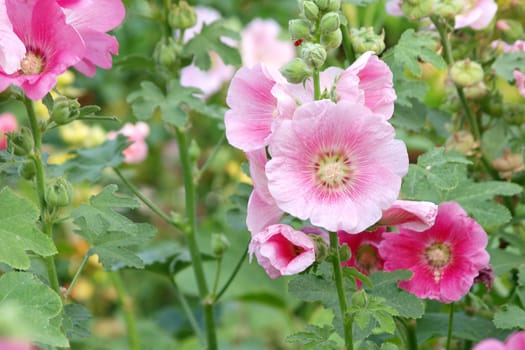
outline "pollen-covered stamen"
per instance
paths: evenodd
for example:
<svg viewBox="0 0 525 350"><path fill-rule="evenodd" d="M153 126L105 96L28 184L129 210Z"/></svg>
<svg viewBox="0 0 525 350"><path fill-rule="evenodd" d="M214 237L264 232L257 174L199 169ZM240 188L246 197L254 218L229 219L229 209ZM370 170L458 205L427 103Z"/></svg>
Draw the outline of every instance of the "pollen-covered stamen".
<svg viewBox="0 0 525 350"><path fill-rule="evenodd" d="M435 282L439 282L443 276L443 268L449 263L451 259L451 255L450 248L448 245L441 243L432 243L425 251L425 258L431 268L432 268Z"/></svg>
<svg viewBox="0 0 525 350"><path fill-rule="evenodd" d="M21 60L20 65L22 74L27 75L33 75L40 74L44 70L45 62L43 57L39 54L32 51L28 51L25 57Z"/></svg>
<svg viewBox="0 0 525 350"><path fill-rule="evenodd" d="M353 168L349 159L344 154L336 152L331 152L320 155L314 162L313 166L316 177L316 181L320 186L332 189L335 189L345 185L350 181L353 174Z"/></svg>

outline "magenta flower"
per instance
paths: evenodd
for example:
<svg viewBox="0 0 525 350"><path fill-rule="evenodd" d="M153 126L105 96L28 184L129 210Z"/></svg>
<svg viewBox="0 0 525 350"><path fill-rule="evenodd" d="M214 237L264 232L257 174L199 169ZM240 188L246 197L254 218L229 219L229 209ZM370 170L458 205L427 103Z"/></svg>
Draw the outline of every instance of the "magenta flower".
<svg viewBox="0 0 525 350"><path fill-rule="evenodd" d="M439 205L435 224L426 231L418 232L403 228L399 228L399 233L385 233L385 238L380 247L380 253L385 261L384 266L385 271L392 271L400 269L407 269L412 271L413 275L409 281L400 281L399 286L421 298L435 299L445 303L456 301L467 294L480 270L486 267L489 261L489 255L485 249L487 244L487 235L480 225L468 216L462 208L456 202L446 202Z"/></svg>
<svg viewBox="0 0 525 350"><path fill-rule="evenodd" d="M347 244L350 249L351 253L350 259L342 263L343 266L355 267L359 271L368 276L371 272L383 270L384 261L379 253L379 246L383 239L383 235L386 230L386 227L380 227L372 232L367 232L367 231L356 234L350 234L344 231L337 231L340 245Z"/></svg>
<svg viewBox="0 0 525 350"><path fill-rule="evenodd" d="M12 74L0 69L0 92L11 84L21 87L29 98L36 100L40 99L53 88L56 82L57 76L61 74L70 66L75 64L85 56L85 47L82 39L74 28L67 24L62 10L55 0L37 0L33 1L5 0L8 17L13 27L13 31L24 44L26 51L24 58L20 62L20 69Z"/></svg>
<svg viewBox="0 0 525 350"><path fill-rule="evenodd" d="M383 211L391 206L398 197L402 177L406 174L408 167L408 157L406 147L402 141L394 140L394 129L381 115L375 114L364 106L343 101L336 104L327 100L321 100L304 104L297 109L291 120L284 118L273 134L269 149L272 159L265 165L269 189L277 204L282 210L302 220L309 219L313 225L332 231L342 230L352 233L361 232L378 221Z"/></svg>
<svg viewBox="0 0 525 350"><path fill-rule="evenodd" d="M438 206L434 203L423 201L416 201L396 200L391 207L383 211L382 216L377 225L388 226L395 226L408 229L415 231L423 231L433 226L438 210Z"/></svg>
<svg viewBox="0 0 525 350"><path fill-rule="evenodd" d="M147 157L148 151L148 146L145 140L149 134L150 130L148 124L143 122L139 122L134 125L130 123L126 123L120 131L116 132L111 132L107 134L108 139L115 139L119 133L120 134L126 136L128 141L133 143L123 151L124 158L124 162L131 164L138 163L142 161Z"/></svg>
<svg viewBox="0 0 525 350"><path fill-rule="evenodd" d="M25 57L26 51L25 45L13 31L13 27L8 16L5 0L0 0L0 70L8 74L14 73L20 69L20 62Z"/></svg>
<svg viewBox="0 0 525 350"><path fill-rule="evenodd" d="M117 55L119 46L116 38L105 33L120 25L125 16L125 8L121 0L107 0L103 1L87 0L57 0L66 15L66 22L77 30L83 41L86 47L86 52L81 61L75 64L75 68L84 74L91 77L95 75L97 66L107 70L112 67L112 54Z"/></svg>
<svg viewBox="0 0 525 350"><path fill-rule="evenodd" d="M476 345L472 350L520 350L525 349L525 331L519 331L521 332L516 332L510 335L504 343L496 339L488 339L484 340Z"/></svg>
<svg viewBox="0 0 525 350"><path fill-rule="evenodd" d="M7 135L5 135L9 132L16 131L18 128L18 123L16 118L13 114L9 113L2 113L4 114L0 114L0 150L5 150L7 147Z"/></svg>
<svg viewBox="0 0 525 350"><path fill-rule="evenodd" d="M299 273L305 270L315 262L315 245L313 240L306 234L301 231L297 231L290 226L282 224L278 224L269 226L262 231L252 236L252 239L249 246L250 262L254 253L258 262L265 270L269 277L273 279L286 275L291 275Z"/></svg>

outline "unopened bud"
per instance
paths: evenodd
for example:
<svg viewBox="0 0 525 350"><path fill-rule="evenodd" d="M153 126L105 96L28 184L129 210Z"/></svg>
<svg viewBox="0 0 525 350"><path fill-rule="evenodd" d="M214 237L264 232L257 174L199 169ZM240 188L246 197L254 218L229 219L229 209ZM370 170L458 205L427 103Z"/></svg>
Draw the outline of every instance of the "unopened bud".
<svg viewBox="0 0 525 350"><path fill-rule="evenodd" d="M523 160L523 156L520 154L515 154L506 148L503 152L503 156L494 160L492 163L493 168L499 172L505 179L510 179L513 173L524 170L525 168Z"/></svg>
<svg viewBox="0 0 525 350"><path fill-rule="evenodd" d="M302 48L301 55L304 60L308 66L312 68L317 69L321 68L325 61L327 56L327 52L323 46L319 44L309 43L305 43Z"/></svg>
<svg viewBox="0 0 525 350"><path fill-rule="evenodd" d="M449 19L453 18L457 15L463 10L464 4L463 0L439 0L434 5L434 9L435 13L442 17Z"/></svg>
<svg viewBox="0 0 525 350"><path fill-rule="evenodd" d="M193 139L190 144L188 151L191 158L193 162L195 162L200 158L201 152L200 148L195 139Z"/></svg>
<svg viewBox="0 0 525 350"><path fill-rule="evenodd" d="M316 262L321 262L325 260L328 256L329 254L329 247L327 243L322 236L314 233L310 234L308 234L308 237L312 239L314 243L315 249L315 258Z"/></svg>
<svg viewBox="0 0 525 350"><path fill-rule="evenodd" d="M360 55L368 51L372 51L378 55L382 53L385 49L384 36L384 31L379 35L375 33L373 27L362 27L357 29L351 28L351 40L352 46L356 55Z"/></svg>
<svg viewBox="0 0 525 350"><path fill-rule="evenodd" d="M487 87L486 86L483 81L481 81L476 84L466 87L464 89L465 96L469 99L471 99L475 100L480 99L485 96L488 91Z"/></svg>
<svg viewBox="0 0 525 350"><path fill-rule="evenodd" d="M361 289L362 290L357 291L351 296L352 306L359 308L365 308L368 303L368 299L365 290Z"/></svg>
<svg viewBox="0 0 525 350"><path fill-rule="evenodd" d="M304 1L303 6L303 12L306 18L311 21L316 21L318 17L319 13L319 9L317 5L314 2L310 1Z"/></svg>
<svg viewBox="0 0 525 350"><path fill-rule="evenodd" d="M401 8L403 12L408 19L412 21L416 21L431 15L433 11L434 0L403 0L402 5L401 3Z"/></svg>
<svg viewBox="0 0 525 350"><path fill-rule="evenodd" d="M283 66L279 70L283 76L287 79L287 81L293 84L298 84L303 82L312 75L312 69L305 63L303 59L299 58L294 58L293 60L287 63Z"/></svg>
<svg viewBox="0 0 525 350"><path fill-rule="evenodd" d="M318 7L319 9L324 11L327 10L330 3L330 0L314 0L314 2Z"/></svg>
<svg viewBox="0 0 525 350"><path fill-rule="evenodd" d="M305 40L309 40L312 38L311 29L311 22L307 20L303 19L293 19L289 21L289 30L292 40L302 39Z"/></svg>
<svg viewBox="0 0 525 350"><path fill-rule="evenodd" d="M447 140L445 144L445 150L455 150L467 155L472 155L474 149L479 145L474 139L474 138L470 132L461 130L452 134Z"/></svg>
<svg viewBox="0 0 525 350"><path fill-rule="evenodd" d="M66 97L60 96L55 99L52 110L50 115L52 120L57 124L60 125L66 124L76 119L80 116L80 103L76 100L71 100Z"/></svg>
<svg viewBox="0 0 525 350"><path fill-rule="evenodd" d="M471 61L468 59L456 62L452 66L450 70L450 75L455 84L459 86L464 87L471 86L478 83L482 81L484 74L483 68L476 62Z"/></svg>
<svg viewBox="0 0 525 350"><path fill-rule="evenodd" d="M33 151L34 142L31 130L26 127L21 127L19 132L11 132L7 133L8 140L7 143L7 150L12 153L18 156L24 156L29 154Z"/></svg>
<svg viewBox="0 0 525 350"><path fill-rule="evenodd" d="M224 234L220 233L213 233L211 237L211 245L213 254L218 257L222 256L229 248L230 247L230 243L226 236Z"/></svg>
<svg viewBox="0 0 525 350"><path fill-rule="evenodd" d="M328 3L326 10L327 11L338 11L341 7L341 0L329 0Z"/></svg>
<svg viewBox="0 0 525 350"><path fill-rule="evenodd" d="M70 182L61 176L47 186L45 194L46 202L50 207L63 207L68 205L72 202L73 198L73 188Z"/></svg>
<svg viewBox="0 0 525 350"><path fill-rule="evenodd" d="M171 37L166 39L161 39L157 44L154 51L153 55L154 59L159 65L163 66L168 67L176 63L177 58L179 57L182 51L182 47L178 44Z"/></svg>
<svg viewBox="0 0 525 350"><path fill-rule="evenodd" d="M168 22L171 28L178 29L187 29L193 27L197 22L196 12L192 6L188 5L187 1L179 1L178 5L172 5L168 15Z"/></svg>
<svg viewBox="0 0 525 350"><path fill-rule="evenodd" d="M336 31L326 34L322 34L320 40L321 44L325 47L326 50L329 50L337 48L341 45L342 41L342 34L341 29L337 29Z"/></svg>
<svg viewBox="0 0 525 350"><path fill-rule="evenodd" d="M345 243L339 247L339 251L340 259L342 262L348 261L352 256L352 253L349 246Z"/></svg>
<svg viewBox="0 0 525 350"><path fill-rule="evenodd" d="M34 162L31 160L25 160L20 166L18 170L19 175L23 178L27 180L31 180L34 176L36 172L36 168Z"/></svg>
<svg viewBox="0 0 525 350"><path fill-rule="evenodd" d="M339 14L335 12L329 12L322 16L319 27L321 34L326 34L331 33L339 29L340 23Z"/></svg>

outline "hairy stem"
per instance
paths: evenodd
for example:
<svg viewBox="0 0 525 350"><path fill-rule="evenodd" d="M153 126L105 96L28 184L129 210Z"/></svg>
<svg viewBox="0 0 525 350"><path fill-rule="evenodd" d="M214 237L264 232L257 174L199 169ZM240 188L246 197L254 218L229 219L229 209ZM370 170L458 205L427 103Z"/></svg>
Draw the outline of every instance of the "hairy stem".
<svg viewBox="0 0 525 350"><path fill-rule="evenodd" d="M141 349L139 337L136 326L132 300L125 288L121 277L119 271L112 271L108 273L117 293L118 299L124 314L127 330L127 335L131 350L139 350Z"/></svg>

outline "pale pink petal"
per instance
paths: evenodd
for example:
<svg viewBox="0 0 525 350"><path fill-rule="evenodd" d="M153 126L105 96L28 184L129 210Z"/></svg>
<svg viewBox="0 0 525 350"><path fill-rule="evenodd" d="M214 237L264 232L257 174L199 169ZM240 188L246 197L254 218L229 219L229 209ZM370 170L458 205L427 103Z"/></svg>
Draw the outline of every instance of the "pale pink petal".
<svg viewBox="0 0 525 350"><path fill-rule="evenodd" d="M494 0L476 0L475 4L462 13L455 17L455 27L456 29L465 27L469 26L475 30L479 30L483 29L489 25L497 11L498 7Z"/></svg>
<svg viewBox="0 0 525 350"><path fill-rule="evenodd" d="M427 229L434 225L436 214L437 216L437 205L431 202L419 201L414 201L396 200L393 205L382 213L382 216L377 225L396 226L418 231L422 231Z"/></svg>
<svg viewBox="0 0 525 350"><path fill-rule="evenodd" d="M521 96L525 97L525 74L518 70L514 70L513 73L516 83L516 85L521 95Z"/></svg>
<svg viewBox="0 0 525 350"><path fill-rule="evenodd" d="M249 198L247 209L246 225L252 235L261 231L270 225L277 224L280 220L284 213L277 206L274 201L272 202L267 201L255 190L253 190Z"/></svg>
<svg viewBox="0 0 525 350"><path fill-rule="evenodd" d="M476 345L473 349L474 350L505 350L507 349L504 344L500 341L496 339L486 339L488 340L484 340Z"/></svg>
<svg viewBox="0 0 525 350"><path fill-rule="evenodd" d="M525 349L525 331L519 331L521 332L516 332L511 335L505 342L506 346L506 350L520 350Z"/></svg>
<svg viewBox="0 0 525 350"><path fill-rule="evenodd" d="M184 86L197 88L203 91L203 97L208 97L220 90L224 83L231 79L235 70L233 66L227 65L225 64L220 56L214 52L209 52L213 66L208 71L204 71L192 64L192 65L185 67L181 70L181 85Z"/></svg>
<svg viewBox="0 0 525 350"><path fill-rule="evenodd" d="M5 150L7 146L7 135L5 135L9 132L16 131L18 128L18 123L16 118L13 114L9 113L4 113L0 114L0 150Z"/></svg>
<svg viewBox="0 0 525 350"><path fill-rule="evenodd" d="M0 0L0 70L7 74L11 74L17 71L20 67L20 62L24 57L26 52L25 45L13 31L12 25L9 18L8 18L5 0ZM0 91L3 90L0 86Z"/></svg>
<svg viewBox="0 0 525 350"><path fill-rule="evenodd" d="M403 1L397 0L388 0L385 6L387 13L393 16L404 16L404 14L402 10L401 9L401 2Z"/></svg>
<svg viewBox="0 0 525 350"><path fill-rule="evenodd" d="M114 55L118 54L118 48L119 46L116 38L105 33L85 30L85 31L81 32L82 38L88 44L86 54L81 61L75 65L76 69L87 76L92 77L95 75L97 66L104 69L108 69L112 67L112 54Z"/></svg>
<svg viewBox="0 0 525 350"><path fill-rule="evenodd" d="M101 33L109 31L119 26L124 19L125 15L125 8L121 0L58 0L59 4L63 7L67 19L67 23L72 25L81 32L85 30L92 31L96 31Z"/></svg>

